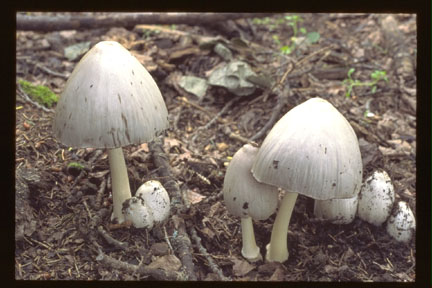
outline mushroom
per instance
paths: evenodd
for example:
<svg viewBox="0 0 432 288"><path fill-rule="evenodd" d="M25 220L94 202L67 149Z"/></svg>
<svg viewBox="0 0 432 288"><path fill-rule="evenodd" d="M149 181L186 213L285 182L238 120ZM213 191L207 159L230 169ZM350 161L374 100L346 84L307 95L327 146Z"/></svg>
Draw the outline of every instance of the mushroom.
<svg viewBox="0 0 432 288"><path fill-rule="evenodd" d="M396 207L391 215L388 220L386 229L389 234L398 241L406 243L411 239L415 229L416 223L414 215L408 204L403 201L398 202Z"/></svg>
<svg viewBox="0 0 432 288"><path fill-rule="evenodd" d="M395 200L395 194L393 185L389 176L385 171L374 171L374 173L366 179L362 187L359 195L358 212L359 218L376 226L382 225L389 217Z"/></svg>
<svg viewBox="0 0 432 288"><path fill-rule="evenodd" d="M283 262L287 260L289 255L287 245L287 230L298 193L319 200L325 200L337 198L351 198L357 195L360 189L362 177L362 162L357 137L349 123L338 110L327 101L320 98L313 98L295 107L285 114L274 126L265 139L255 158L252 168L253 176L260 182L279 187L287 192L282 200L273 226L270 243L267 247L266 259L271 262Z"/></svg>
<svg viewBox="0 0 432 288"><path fill-rule="evenodd" d="M227 169L224 180L223 189L223 197L228 211L238 217L241 217L242 245L241 254L247 259L253 262L262 259L259 249L256 244L253 227L252 218L256 220L263 220L268 218L276 210L278 201L278 188L257 182L253 177L251 173L251 168L254 158L259 149L249 144L246 144L235 153Z"/></svg>
<svg viewBox="0 0 432 288"><path fill-rule="evenodd" d="M168 193L159 181L154 180L150 180L141 185L137 191L135 196L128 199L124 202L122 211L124 215L125 220L130 220L135 228L146 228L151 229L154 224L158 224L164 221L168 218L170 210L170 201Z"/></svg>
<svg viewBox="0 0 432 288"><path fill-rule="evenodd" d="M96 148L108 148L108 152L112 181L113 205L113 213L111 219L120 223L124 221L122 213L122 203L131 196L127 172L123 152L121 147L132 144L138 144L150 141L168 127L167 109L157 85L149 73L131 53L118 43L113 41L104 41L98 43L84 55L73 71L66 84L57 106L53 126L54 134L63 144L74 147L81 148L91 147Z"/></svg>
<svg viewBox="0 0 432 288"><path fill-rule="evenodd" d="M357 195L351 198L341 199L319 200L315 200L314 207L314 215L319 218L330 220L334 224L348 224L352 222L356 216L358 204L358 197Z"/></svg>

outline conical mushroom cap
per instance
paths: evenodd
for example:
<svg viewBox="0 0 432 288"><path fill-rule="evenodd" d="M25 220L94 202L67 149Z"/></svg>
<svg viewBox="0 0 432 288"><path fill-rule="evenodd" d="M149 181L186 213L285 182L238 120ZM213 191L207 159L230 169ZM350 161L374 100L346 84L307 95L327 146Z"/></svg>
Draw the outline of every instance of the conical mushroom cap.
<svg viewBox="0 0 432 288"><path fill-rule="evenodd" d="M90 49L77 65L68 80L57 105L53 128L55 136L66 145L74 147L113 148L125 146L131 144L138 144L152 140L156 135L168 127L167 109L159 89L151 76L138 60L127 50L117 42L111 41L98 42L91 50Z"/></svg>
<svg viewBox="0 0 432 288"><path fill-rule="evenodd" d="M289 192L298 193L315 199L324 200L336 198L351 198L358 194L361 186L362 176L362 162L357 138L354 131L347 120L327 101L320 98L313 98L293 108L278 121L267 136L259 150L252 168L253 176L260 182L280 187Z"/></svg>
<svg viewBox="0 0 432 288"><path fill-rule="evenodd" d="M263 220L268 218L276 210L278 201L278 188L274 186L263 184L256 181L253 177L250 170L256 154L259 149L248 144L246 144L235 153L227 169L224 180L223 191L224 201L229 212L238 217L251 217L256 220Z"/></svg>

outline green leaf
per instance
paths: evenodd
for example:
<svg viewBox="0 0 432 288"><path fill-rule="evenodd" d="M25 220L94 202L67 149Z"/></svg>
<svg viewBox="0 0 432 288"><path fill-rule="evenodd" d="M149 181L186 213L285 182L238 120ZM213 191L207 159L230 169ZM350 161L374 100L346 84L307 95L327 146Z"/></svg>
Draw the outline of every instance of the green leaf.
<svg viewBox="0 0 432 288"><path fill-rule="evenodd" d="M350 79L351 79L351 75L355 72L355 68L351 68L351 70L350 68L347 74Z"/></svg>
<svg viewBox="0 0 432 288"><path fill-rule="evenodd" d="M307 29L303 27L302 28L301 26L300 31L302 34L306 34L307 33Z"/></svg>
<svg viewBox="0 0 432 288"><path fill-rule="evenodd" d="M280 51L285 54L290 54L292 52L293 48L294 47L288 46L284 46L280 48Z"/></svg>
<svg viewBox="0 0 432 288"><path fill-rule="evenodd" d="M371 93L374 94L376 92L377 86L374 85L371 90Z"/></svg>
<svg viewBox="0 0 432 288"><path fill-rule="evenodd" d="M320 34L317 32L311 32L307 33L306 37L307 39L310 43L314 43L318 42L320 38Z"/></svg>

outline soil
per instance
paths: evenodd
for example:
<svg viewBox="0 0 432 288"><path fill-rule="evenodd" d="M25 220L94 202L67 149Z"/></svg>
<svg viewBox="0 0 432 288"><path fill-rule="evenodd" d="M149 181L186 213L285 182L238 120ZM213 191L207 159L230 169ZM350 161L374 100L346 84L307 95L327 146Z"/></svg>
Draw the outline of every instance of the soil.
<svg viewBox="0 0 432 288"><path fill-rule="evenodd" d="M280 48L289 44L294 31L282 14L276 14L263 21L237 20L210 26L175 25L136 27L129 30L119 27L80 31L38 32L17 30L16 79L47 86L59 96L78 59L71 61L64 57L64 47L90 40L91 46L102 40L116 40L130 50L150 72L160 88L169 112L170 129L155 143L128 146L124 148L132 194L148 179L160 180L165 185L172 199L183 198L183 203L174 205L169 219L151 231L110 223L112 200L109 167L106 151L99 149L77 149L65 146L55 139L52 132L53 109L43 109L27 100L18 88L16 98L16 211L15 278L29 280L179 280L286 281L386 281L415 282L416 253L415 238L407 243L398 243L386 233L385 224L378 228L357 218L351 224L337 225L313 216L313 199L299 195L292 217L288 236L289 260L282 264L259 262L250 263L241 256L240 220L226 210L221 192L226 168L231 156L263 127L274 114L277 120L292 108L310 98L318 96L329 101L348 119L358 137L364 166L363 180L379 169L386 170L393 182L397 201L406 201L415 213L416 199L416 76L416 15L332 14L298 14L304 20L297 25L320 35L318 42L299 45L291 54L284 54ZM198 43L206 37L217 37L231 50L233 59L247 62L257 74L277 85L261 85L249 96L236 96L221 87L209 87L204 97L200 98L183 90L177 83L181 74L206 78L213 69L226 61L211 48L200 48ZM350 97L346 97L343 82L350 68L355 68L352 78L368 83L372 71L385 70L389 81L379 81L375 91L365 86L355 87ZM254 222L256 241L264 256L275 215L268 219ZM261 144L268 130L254 141ZM69 165L72 161L82 164L82 169Z"/></svg>

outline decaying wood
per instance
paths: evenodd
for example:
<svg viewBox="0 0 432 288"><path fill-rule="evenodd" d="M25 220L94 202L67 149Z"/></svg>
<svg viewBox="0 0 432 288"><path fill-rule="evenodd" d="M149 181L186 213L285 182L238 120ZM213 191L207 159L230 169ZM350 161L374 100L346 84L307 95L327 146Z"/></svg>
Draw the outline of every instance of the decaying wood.
<svg viewBox="0 0 432 288"><path fill-rule="evenodd" d="M164 269L156 269L150 268L144 265L136 265L121 261L113 258L103 253L101 249L99 249L99 254L96 259L99 262L109 267L125 271L130 274L136 273L142 275L148 275L152 277L157 280L181 280L181 273L179 272L163 270Z"/></svg>
<svg viewBox="0 0 432 288"><path fill-rule="evenodd" d="M50 31L73 30L82 30L99 28L118 27L132 27L138 24L188 24L192 25L212 23L222 21L244 18L259 17L264 17L272 14L266 13L112 13L105 15L85 15L77 14L58 16L38 16L18 14L16 20L16 30Z"/></svg>
<svg viewBox="0 0 432 288"><path fill-rule="evenodd" d="M187 233L184 221L180 214L185 211L185 206L183 202L182 194L178 184L173 177L167 156L162 147L163 139L161 136L148 144L148 146L152 156L154 164L158 167L158 173L162 180L161 181L171 198L172 206L172 218L175 224L178 235L171 240L175 250L181 261L189 280L197 280L195 273L195 270L191 253L193 252L190 239Z"/></svg>

